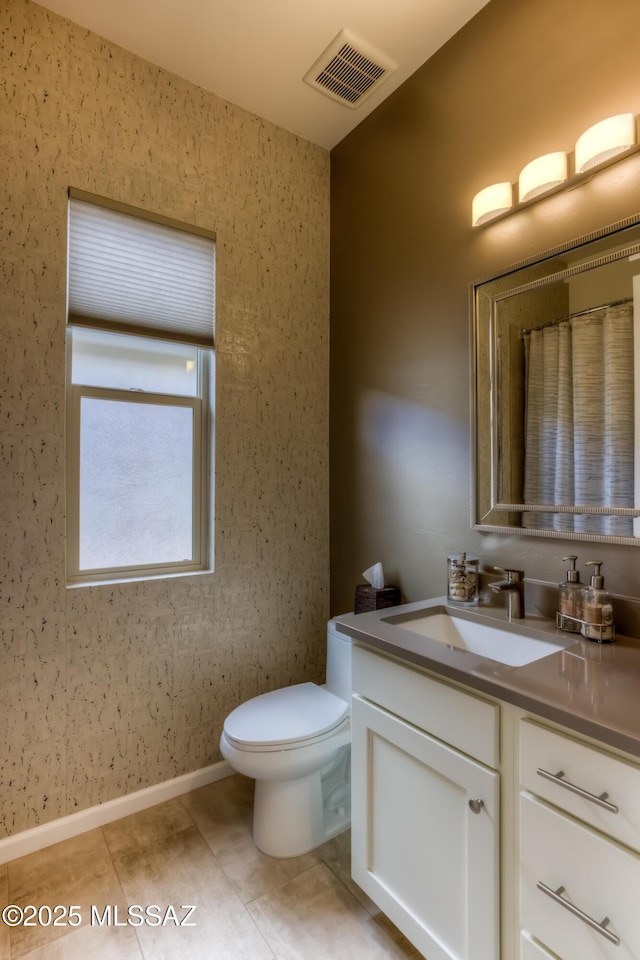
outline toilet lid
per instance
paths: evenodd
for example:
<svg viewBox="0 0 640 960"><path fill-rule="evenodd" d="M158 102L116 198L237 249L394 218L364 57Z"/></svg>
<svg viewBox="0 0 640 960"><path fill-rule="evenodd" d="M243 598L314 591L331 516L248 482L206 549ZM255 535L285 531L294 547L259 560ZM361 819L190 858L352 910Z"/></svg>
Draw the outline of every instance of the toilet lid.
<svg viewBox="0 0 640 960"><path fill-rule="evenodd" d="M349 713L349 705L338 697L315 684L307 682L269 692L245 702L230 713L224 724L224 730L227 737L237 743L256 746L295 742L317 737L339 725Z"/></svg>

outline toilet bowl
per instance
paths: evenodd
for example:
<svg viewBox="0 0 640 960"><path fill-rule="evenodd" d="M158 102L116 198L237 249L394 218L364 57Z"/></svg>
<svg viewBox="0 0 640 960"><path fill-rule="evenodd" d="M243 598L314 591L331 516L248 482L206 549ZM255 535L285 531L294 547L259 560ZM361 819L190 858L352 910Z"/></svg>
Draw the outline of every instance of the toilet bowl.
<svg viewBox="0 0 640 960"><path fill-rule="evenodd" d="M351 738L350 709L351 685L351 642L349 637L338 631L333 620L327 625L327 684L302 683L266 693L242 704L226 718L220 744L221 753L234 770L255 780L253 831L254 844L263 852L273 857L292 857L310 851L350 826L350 760Z"/></svg>

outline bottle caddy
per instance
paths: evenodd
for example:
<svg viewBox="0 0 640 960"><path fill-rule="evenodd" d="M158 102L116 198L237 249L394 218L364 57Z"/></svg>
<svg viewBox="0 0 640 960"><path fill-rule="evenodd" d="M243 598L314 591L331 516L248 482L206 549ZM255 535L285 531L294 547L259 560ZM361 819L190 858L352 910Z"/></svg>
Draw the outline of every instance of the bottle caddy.
<svg viewBox="0 0 640 960"><path fill-rule="evenodd" d="M568 556L562 559L570 562L571 566L567 573L567 580L559 585L559 607L556 617L557 626L565 631L578 632L587 639L601 643L607 643L615 641L615 628L613 622L613 608L611 595L604 587L604 579L601 574L602 561L588 561L587 566L595 567L588 586L580 585L579 574L575 568L576 556Z"/></svg>

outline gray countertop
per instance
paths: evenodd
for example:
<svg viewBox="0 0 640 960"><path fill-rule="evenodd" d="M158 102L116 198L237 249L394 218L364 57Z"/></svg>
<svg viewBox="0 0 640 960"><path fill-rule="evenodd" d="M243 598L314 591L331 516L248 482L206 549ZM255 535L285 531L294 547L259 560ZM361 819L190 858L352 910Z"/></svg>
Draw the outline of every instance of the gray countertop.
<svg viewBox="0 0 640 960"><path fill-rule="evenodd" d="M527 617L509 624L502 609L480 605L472 610L449 605L443 597L360 614L347 614L336 618L338 627L358 642L517 706L640 758L640 641L619 635L614 643L600 644L558 630L553 622L537 617ZM514 667L435 641L389 622L389 618L430 610L435 607L475 621L550 640L575 638L573 645L524 666Z"/></svg>

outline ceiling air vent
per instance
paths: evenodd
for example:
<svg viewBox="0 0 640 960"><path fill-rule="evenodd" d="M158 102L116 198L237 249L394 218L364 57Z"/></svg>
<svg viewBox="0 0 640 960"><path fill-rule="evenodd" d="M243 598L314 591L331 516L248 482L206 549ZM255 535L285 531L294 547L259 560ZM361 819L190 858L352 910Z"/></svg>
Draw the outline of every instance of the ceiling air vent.
<svg viewBox="0 0 640 960"><path fill-rule="evenodd" d="M348 107L356 108L382 85L397 68L397 64L372 46L342 30L311 68L304 77L304 81L326 95Z"/></svg>

